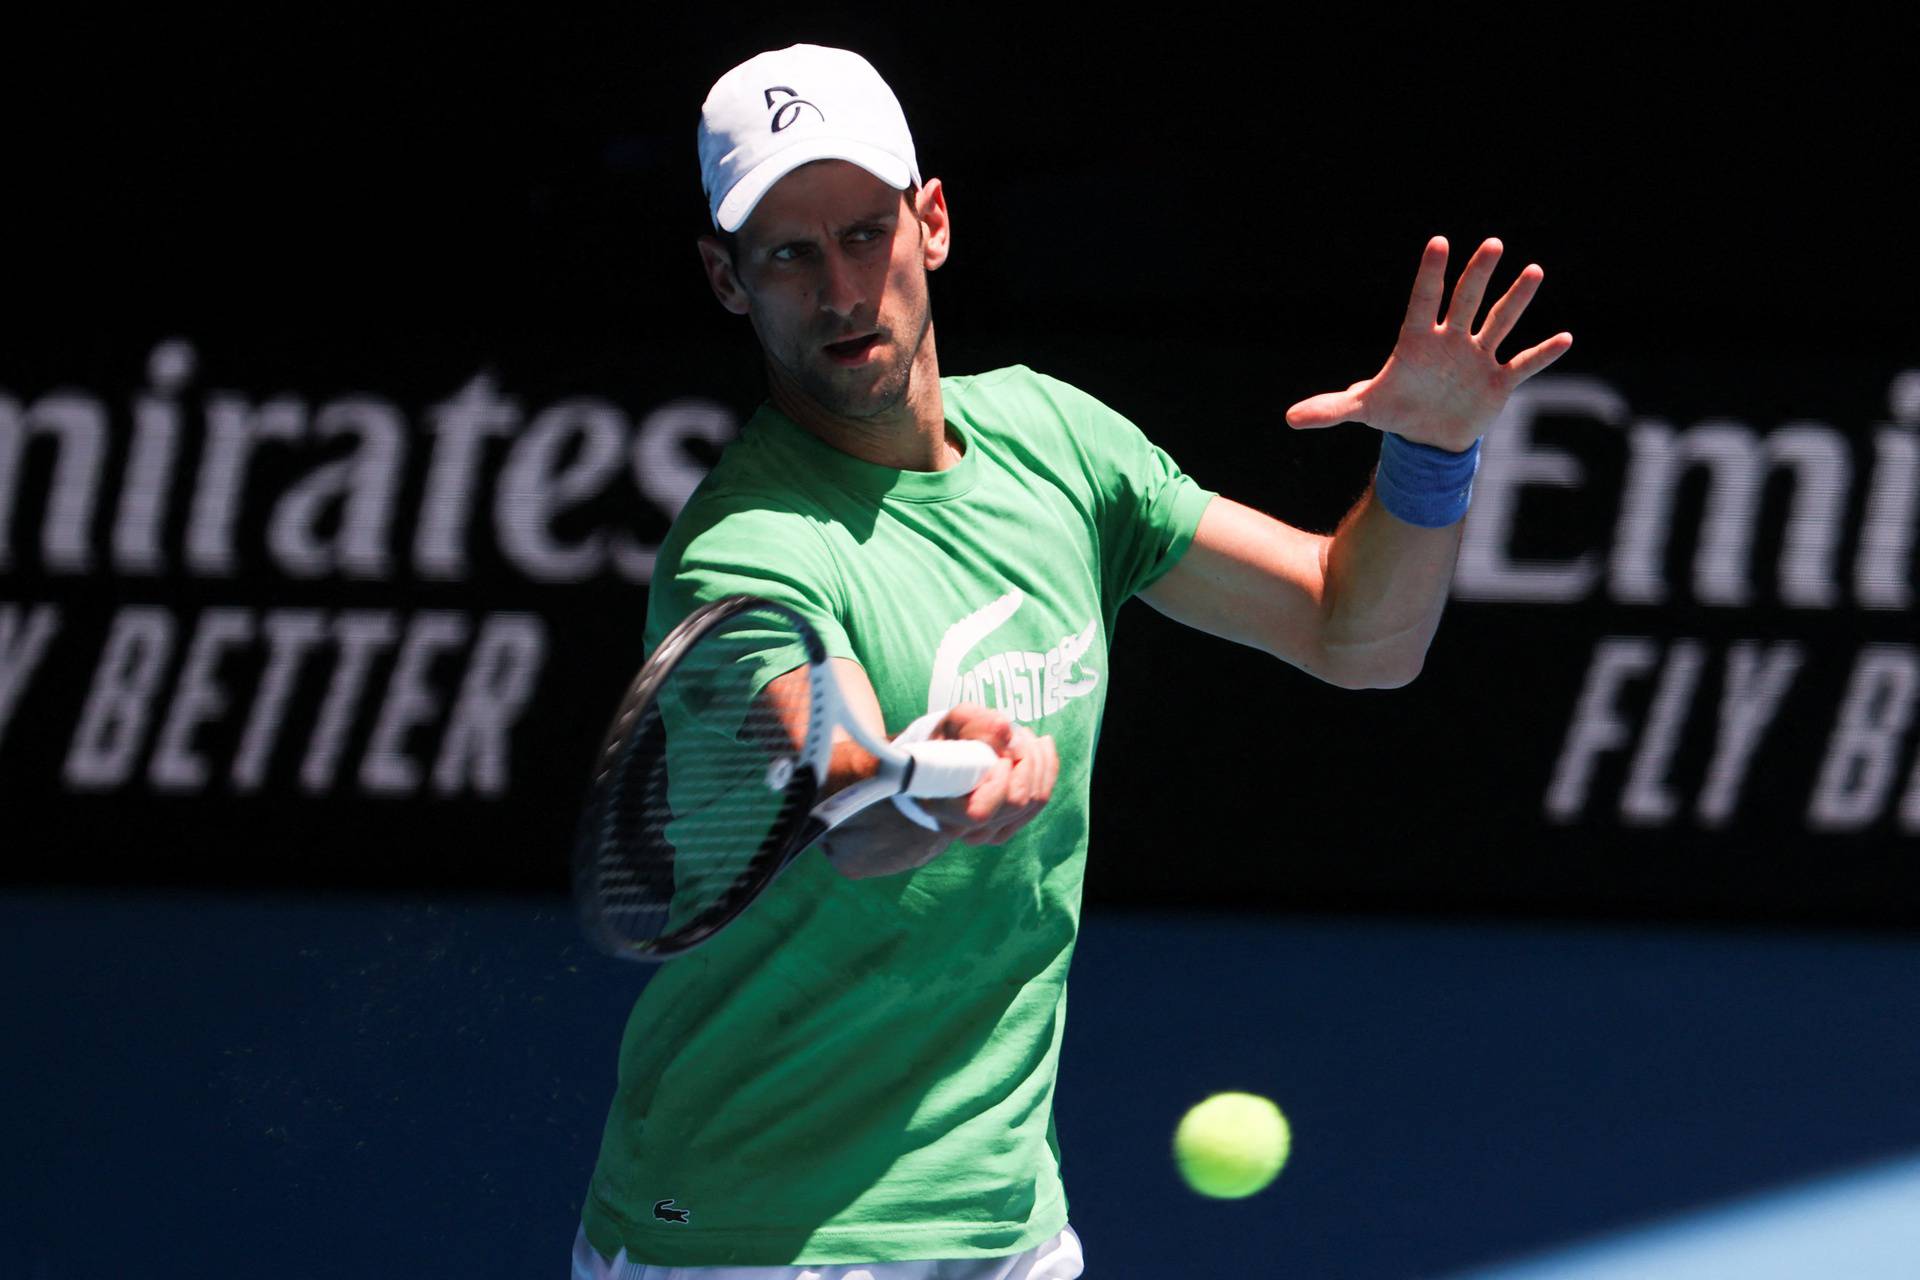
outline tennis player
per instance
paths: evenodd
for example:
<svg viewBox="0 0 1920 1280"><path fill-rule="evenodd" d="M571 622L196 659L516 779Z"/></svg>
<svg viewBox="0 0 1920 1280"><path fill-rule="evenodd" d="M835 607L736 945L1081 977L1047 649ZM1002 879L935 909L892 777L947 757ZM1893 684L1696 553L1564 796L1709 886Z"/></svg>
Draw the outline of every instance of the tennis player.
<svg viewBox="0 0 1920 1280"><path fill-rule="evenodd" d="M712 943L660 969L636 1003L573 1257L574 1276L698 1280L1062 1280L1082 1274L1081 1246L1069 1224L1050 1112L1087 847L1089 770L1106 690L1109 640L1120 605L1135 595L1182 623L1257 648L1344 688L1400 686L1417 675L1445 603L1481 436L1516 386L1569 349L1567 333L1499 360L1543 273L1530 264L1474 327L1502 248L1482 243L1445 299L1446 241L1426 244L1398 341L1378 375L1287 410L1297 429L1361 421L1383 433L1372 486L1331 537L1309 534L1200 488L1130 422L1083 391L1025 367L941 377L927 279L947 258L953 233L941 182L922 178L901 106L872 66L852 52L802 45L758 55L721 76L705 102L697 139L713 228L698 248L719 304L749 321L764 352L769 396L684 509L660 553L645 632L649 648L699 602L742 591L786 603L813 622L868 722L894 737L973 737L992 743L1000 760L971 795L912 812L882 804L837 831ZM853 747L836 753L830 786L852 781L872 764Z"/></svg>

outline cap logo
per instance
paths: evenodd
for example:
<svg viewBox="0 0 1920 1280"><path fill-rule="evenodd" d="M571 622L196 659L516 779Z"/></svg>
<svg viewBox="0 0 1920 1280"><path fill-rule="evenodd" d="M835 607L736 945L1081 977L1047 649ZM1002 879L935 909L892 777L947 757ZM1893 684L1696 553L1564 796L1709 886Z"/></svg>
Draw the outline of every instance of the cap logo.
<svg viewBox="0 0 1920 1280"><path fill-rule="evenodd" d="M777 133L792 125L798 117L801 107L812 109L824 124L824 115L816 105L800 97L793 88L782 86L772 86L764 90L765 105L774 112L771 131ZM777 100L775 94L785 95L785 100Z"/></svg>

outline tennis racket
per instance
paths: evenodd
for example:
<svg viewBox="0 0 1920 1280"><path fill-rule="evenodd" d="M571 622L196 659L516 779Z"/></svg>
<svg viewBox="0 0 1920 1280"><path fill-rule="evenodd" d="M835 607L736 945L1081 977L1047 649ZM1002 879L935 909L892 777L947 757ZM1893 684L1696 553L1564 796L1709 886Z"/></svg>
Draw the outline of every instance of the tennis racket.
<svg viewBox="0 0 1920 1280"><path fill-rule="evenodd" d="M620 705L600 752L573 852L574 895L584 929L597 946L615 956L650 961L670 959L709 939L741 914L795 859L829 831L870 806L891 796L944 797L968 794L996 760L994 749L978 741L932 740L896 748L850 716L820 636L796 611L752 596L732 596L699 607L670 632L642 666ZM877 773L822 799L836 731L843 731L879 761ZM806 675L768 687L775 678L797 671Z"/></svg>

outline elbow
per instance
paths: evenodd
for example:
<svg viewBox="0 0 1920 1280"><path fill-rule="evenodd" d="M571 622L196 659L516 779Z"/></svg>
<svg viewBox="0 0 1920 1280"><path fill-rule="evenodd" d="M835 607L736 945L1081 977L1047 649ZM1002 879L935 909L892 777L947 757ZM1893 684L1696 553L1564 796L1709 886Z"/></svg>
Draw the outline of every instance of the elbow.
<svg viewBox="0 0 1920 1280"><path fill-rule="evenodd" d="M1324 629L1315 647L1319 661L1312 670L1320 678L1339 687L1358 690L1399 688L1411 683L1421 672L1435 632L1434 618L1420 624L1371 634L1330 626Z"/></svg>
<svg viewBox="0 0 1920 1280"><path fill-rule="evenodd" d="M1312 673L1327 683L1349 690L1380 690L1401 688L1413 682L1424 668L1425 653L1423 649L1418 652L1395 654L1348 655L1343 661L1330 654L1328 661L1316 667Z"/></svg>
<svg viewBox="0 0 1920 1280"><path fill-rule="evenodd" d="M1366 682L1349 686L1353 688L1376 689L1397 689L1412 683L1419 675L1424 665L1424 656L1374 673Z"/></svg>

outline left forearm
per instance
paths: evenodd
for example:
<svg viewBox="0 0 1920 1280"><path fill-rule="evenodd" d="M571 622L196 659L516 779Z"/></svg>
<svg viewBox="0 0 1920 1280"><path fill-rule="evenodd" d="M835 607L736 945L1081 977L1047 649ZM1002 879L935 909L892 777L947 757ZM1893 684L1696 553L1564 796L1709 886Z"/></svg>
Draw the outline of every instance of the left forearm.
<svg viewBox="0 0 1920 1280"><path fill-rule="evenodd" d="M1388 512L1370 489L1323 548L1324 588L1321 600L1324 622L1321 634L1323 678L1351 687L1396 687L1412 680L1419 672L1443 612L1461 540L1464 520L1436 530L1408 524Z"/></svg>

